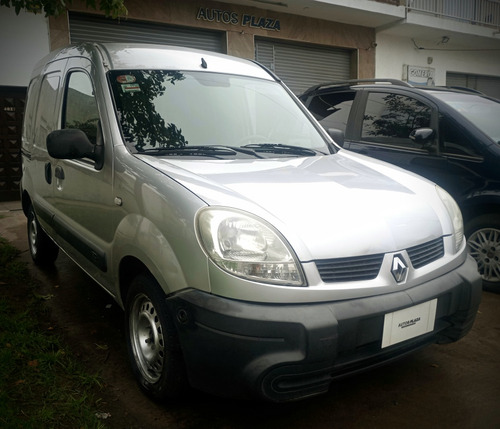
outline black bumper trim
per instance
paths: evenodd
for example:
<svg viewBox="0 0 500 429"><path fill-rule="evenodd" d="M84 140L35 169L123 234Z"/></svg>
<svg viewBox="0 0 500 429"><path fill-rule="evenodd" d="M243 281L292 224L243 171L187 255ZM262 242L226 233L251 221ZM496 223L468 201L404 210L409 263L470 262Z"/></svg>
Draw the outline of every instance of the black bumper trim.
<svg viewBox="0 0 500 429"><path fill-rule="evenodd" d="M350 300L305 304L265 304L242 302L211 295L197 290L186 290L167 298L167 304L177 326L190 381L193 387L219 395L237 397L258 397L277 402L293 400L327 391L332 380L386 363L431 343L444 343L458 340L470 330L475 318L481 297L481 281L474 261L469 257L461 267L441 277L413 288L388 294ZM437 298L438 302L434 332L381 349L382 328L385 314Z"/></svg>

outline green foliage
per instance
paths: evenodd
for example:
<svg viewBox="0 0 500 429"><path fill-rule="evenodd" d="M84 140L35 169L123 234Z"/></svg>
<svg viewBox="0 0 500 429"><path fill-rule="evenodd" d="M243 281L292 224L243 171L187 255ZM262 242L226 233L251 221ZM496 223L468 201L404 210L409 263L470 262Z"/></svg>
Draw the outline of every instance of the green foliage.
<svg viewBox="0 0 500 429"><path fill-rule="evenodd" d="M99 399L94 396L100 387L99 379L94 375L89 375L56 334L51 330L43 329L42 315L45 310L43 300L38 298L32 286L25 286L32 283L26 265L16 260L19 252L0 236L0 427L4 429L19 428L105 428L104 424L96 416L99 406ZM34 291L32 295L23 293L26 289Z"/></svg>
<svg viewBox="0 0 500 429"><path fill-rule="evenodd" d="M8 243L3 237L0 237L0 277L3 281L7 281L12 279L16 279L18 281L26 281L28 274L28 270L25 264L20 262L16 259L19 253L17 249L10 245Z"/></svg>
<svg viewBox="0 0 500 429"><path fill-rule="evenodd" d="M0 0L0 6L14 7L16 14L18 14L23 10L37 14L38 13L43 13L47 16L57 16L66 11L68 6L71 5L71 0ZM96 10L98 9L106 14L106 16L116 18L126 16L128 12L124 4L124 0L101 0L98 2L95 0L85 0L87 7Z"/></svg>

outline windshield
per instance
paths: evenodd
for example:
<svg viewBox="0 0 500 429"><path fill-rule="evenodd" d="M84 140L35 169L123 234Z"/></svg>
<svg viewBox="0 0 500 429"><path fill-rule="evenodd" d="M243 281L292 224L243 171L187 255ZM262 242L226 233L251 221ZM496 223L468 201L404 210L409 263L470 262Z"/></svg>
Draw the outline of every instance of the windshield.
<svg viewBox="0 0 500 429"><path fill-rule="evenodd" d="M331 153L322 136L282 86L275 82L246 77L202 72L189 72L152 70L122 70L110 72L109 76L119 119L126 145L133 153L144 153L160 156L260 157L281 156L311 156L320 153Z"/></svg>
<svg viewBox="0 0 500 429"><path fill-rule="evenodd" d="M500 102L473 94L449 93L434 92L434 95L452 107L476 126L493 140L500 144Z"/></svg>

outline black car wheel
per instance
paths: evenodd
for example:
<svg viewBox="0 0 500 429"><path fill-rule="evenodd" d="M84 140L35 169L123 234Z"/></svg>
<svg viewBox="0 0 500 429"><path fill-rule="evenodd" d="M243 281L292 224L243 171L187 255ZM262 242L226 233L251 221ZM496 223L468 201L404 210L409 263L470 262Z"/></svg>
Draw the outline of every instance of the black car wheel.
<svg viewBox="0 0 500 429"><path fill-rule="evenodd" d="M49 265L54 263L58 255L59 249L57 245L52 240L43 230L39 224L32 205L31 205L28 210L27 230L30 254L36 265Z"/></svg>
<svg viewBox="0 0 500 429"><path fill-rule="evenodd" d="M156 400L172 399L181 396L187 388L187 384L183 358L176 330L165 305L165 295L156 281L150 276L141 274L136 277L131 284L126 303L126 336L128 352L134 374L140 386L147 395Z"/></svg>
<svg viewBox="0 0 500 429"><path fill-rule="evenodd" d="M498 215L485 215L472 219L466 226L466 230L467 240L471 254L476 260L478 264L478 268L483 280L483 289L491 291L500 292L500 220Z"/></svg>

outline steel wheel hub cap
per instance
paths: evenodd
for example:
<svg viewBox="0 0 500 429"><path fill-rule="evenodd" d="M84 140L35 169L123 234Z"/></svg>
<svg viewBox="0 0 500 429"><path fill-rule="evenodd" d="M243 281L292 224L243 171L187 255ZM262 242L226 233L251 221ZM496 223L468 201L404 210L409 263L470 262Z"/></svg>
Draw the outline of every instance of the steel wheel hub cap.
<svg viewBox="0 0 500 429"><path fill-rule="evenodd" d="M32 218L29 231L29 238L31 246L32 253L36 255L37 251L37 227L36 220Z"/></svg>
<svg viewBox="0 0 500 429"><path fill-rule="evenodd" d="M160 320L154 306L147 296L141 294L135 300L131 316L130 325L132 344L138 367L145 379L151 383L155 383L160 379L164 362L164 343L163 332Z"/></svg>

